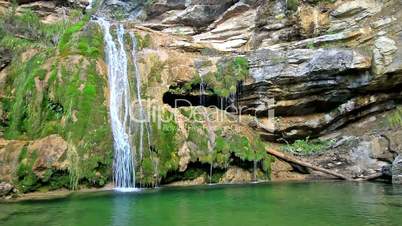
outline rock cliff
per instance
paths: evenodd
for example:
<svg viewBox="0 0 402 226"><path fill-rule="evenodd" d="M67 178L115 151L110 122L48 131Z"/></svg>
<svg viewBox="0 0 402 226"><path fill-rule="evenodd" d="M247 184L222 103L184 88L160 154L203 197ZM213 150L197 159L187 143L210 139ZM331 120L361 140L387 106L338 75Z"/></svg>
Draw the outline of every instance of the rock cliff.
<svg viewBox="0 0 402 226"><path fill-rule="evenodd" d="M402 14L400 2L396 0L314 0L266 0L191 0L115 1L107 0L101 3L82 1L18 1L17 6L8 1L0 1L1 26L0 67L0 135L0 181L15 184L21 191L32 191L42 187L54 189L79 184L102 186L111 180L112 149L110 129L108 129L106 72L100 34L94 19L102 16L121 24L138 38L138 63L142 78L143 96L150 112L154 106L164 106L159 115L174 115L174 122L153 126L155 134L148 160L144 160L137 176L143 185L184 181L189 184L211 182L236 183L259 179L304 179L308 171L272 158L263 151L266 145L276 147L321 166L355 178L383 170L402 149L400 132L402 87ZM26 27L27 11L38 15L38 20ZM62 31L55 31L49 28L61 24L66 28ZM7 20L11 9L18 20ZM187 101L179 106L174 106L177 100ZM209 175L209 164L216 174ZM41 56L45 49L55 49ZM33 66L37 68L34 73L29 73ZM206 90L200 94L200 84ZM314 176L324 176L310 171ZM9 192L11 186L3 186ZM40 29L33 33L32 27ZM189 103L199 106L188 107ZM91 162L85 167L85 161Z"/></svg>

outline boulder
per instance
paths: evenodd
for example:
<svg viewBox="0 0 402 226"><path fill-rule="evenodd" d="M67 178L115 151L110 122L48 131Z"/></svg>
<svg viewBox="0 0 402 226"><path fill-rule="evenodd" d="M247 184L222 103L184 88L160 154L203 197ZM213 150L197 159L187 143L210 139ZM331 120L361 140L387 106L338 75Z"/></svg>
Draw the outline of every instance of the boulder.
<svg viewBox="0 0 402 226"><path fill-rule="evenodd" d="M212 0L204 1L192 0L188 7L177 15L164 22L172 23L183 24L183 25L192 26L198 29L202 29L207 27L209 25L214 21L232 5L235 3L231 0Z"/></svg>
<svg viewBox="0 0 402 226"><path fill-rule="evenodd" d="M0 166L1 164L0 171L0 181L11 183L15 177L16 174L16 170L19 163L18 161L18 157L22 149L27 143L28 142L20 141L12 141L0 139Z"/></svg>
<svg viewBox="0 0 402 226"><path fill-rule="evenodd" d="M68 144L64 139L57 135L50 135L50 136L34 141L29 142L21 141L8 141L4 140L0 145L0 180L7 182L12 182L15 178L17 169L20 163L24 163L32 161L32 171L39 179L43 178L48 170L59 171L67 170L68 165L67 164L66 156L68 148ZM26 152L25 156L21 156L22 150L26 148Z"/></svg>
<svg viewBox="0 0 402 226"><path fill-rule="evenodd" d="M13 192L14 186L10 184L5 182L1 182L0 185L0 197L3 197L8 195Z"/></svg>
<svg viewBox="0 0 402 226"><path fill-rule="evenodd" d="M271 180L273 181L292 180L302 180L306 179L306 176L302 174L298 173L294 171L292 166L288 163L278 159L274 159L276 160L271 164Z"/></svg>
<svg viewBox="0 0 402 226"><path fill-rule="evenodd" d="M189 180L179 181L168 184L168 186L188 186L201 185L207 183L205 175L203 175L198 177L193 180Z"/></svg>
<svg viewBox="0 0 402 226"><path fill-rule="evenodd" d="M395 41L385 36L382 36L377 39L376 39L374 43L373 58L373 73L376 74L383 74L391 72L388 67L393 62L394 54L398 49Z"/></svg>
<svg viewBox="0 0 402 226"><path fill-rule="evenodd" d="M40 178L42 178L48 169L59 170L67 170L67 163L66 156L68 148L68 144L64 139L57 135L51 135L44 138L33 142L29 144L27 148L29 153L37 152L37 158L32 167L33 172Z"/></svg>
<svg viewBox="0 0 402 226"><path fill-rule="evenodd" d="M147 13L149 17L153 17L161 15L166 12L172 10L183 10L186 8L187 4L185 4L189 1L183 0L158 0L154 2L154 3L147 7Z"/></svg>
<svg viewBox="0 0 402 226"><path fill-rule="evenodd" d="M402 184L402 155L398 155L396 159L394 161L392 165L392 183L395 184Z"/></svg>
<svg viewBox="0 0 402 226"><path fill-rule="evenodd" d="M238 167L232 167L228 169L222 177L219 182L220 183L226 184L227 183L244 183L251 182L253 177L252 173L251 173L248 171Z"/></svg>

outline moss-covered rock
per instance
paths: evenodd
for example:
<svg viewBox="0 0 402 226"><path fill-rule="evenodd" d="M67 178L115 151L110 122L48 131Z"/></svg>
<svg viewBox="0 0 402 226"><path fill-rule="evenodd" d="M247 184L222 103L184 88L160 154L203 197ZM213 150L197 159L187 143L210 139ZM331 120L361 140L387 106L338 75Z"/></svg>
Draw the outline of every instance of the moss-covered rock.
<svg viewBox="0 0 402 226"><path fill-rule="evenodd" d="M66 23L65 29L60 29L59 34L60 40L56 46L50 45L45 46L37 45L29 45L36 51L28 50L34 54L23 54L15 58L7 70L7 77L5 89L5 96L1 98L2 106L2 125L6 139L15 139L34 140L56 134L69 144L64 157L66 161L66 168L48 167L43 169L50 169L39 176L31 172L35 160L30 155L28 163L21 160L16 178L23 192L35 190L42 186L51 189L62 187L77 188L79 184L94 186L103 186L111 179L112 159L112 141L107 108L107 77L103 57L103 39L101 31L96 24L89 22L89 17L86 16L76 23Z"/></svg>

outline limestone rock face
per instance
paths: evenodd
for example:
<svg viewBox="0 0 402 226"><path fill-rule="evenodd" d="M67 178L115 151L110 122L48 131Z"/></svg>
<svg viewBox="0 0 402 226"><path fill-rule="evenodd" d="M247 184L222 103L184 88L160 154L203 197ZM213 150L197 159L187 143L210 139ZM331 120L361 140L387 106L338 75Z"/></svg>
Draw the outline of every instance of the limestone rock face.
<svg viewBox="0 0 402 226"><path fill-rule="evenodd" d="M50 169L55 170L67 170L66 153L68 146L66 142L59 135L52 135L39 140L33 141L29 143L21 141L4 141L2 145L0 145L0 162L2 166L0 169L0 180L11 182L15 176L19 161L23 161L23 159L18 159L23 148L27 148L27 155L30 156L35 152L36 159L33 163L32 168L33 173L39 178L43 178L46 171Z"/></svg>
<svg viewBox="0 0 402 226"><path fill-rule="evenodd" d="M395 184L402 184L402 156L400 155L398 155L398 156L394 161L392 165L392 183Z"/></svg>
<svg viewBox="0 0 402 226"><path fill-rule="evenodd" d="M272 172L271 175L271 179L272 181L291 180L303 180L307 177L305 176L297 173L293 171L293 167L290 164L278 159L276 159L274 163L272 163L271 168Z"/></svg>
<svg viewBox="0 0 402 226"><path fill-rule="evenodd" d="M241 168L235 167L228 169L227 171L222 177L219 182L220 183L244 183L251 182L252 180L252 173L249 172Z"/></svg>
<svg viewBox="0 0 402 226"><path fill-rule="evenodd" d="M19 0L15 11L19 14L24 12L28 10L31 10L37 14L41 18L42 22L50 24L55 23L67 18L70 13L71 9L75 8L76 9L84 9L90 5L90 0L78 0L56 1L32 0ZM12 5L10 0L0 0L0 15L5 13L11 9Z"/></svg>
<svg viewBox="0 0 402 226"><path fill-rule="evenodd" d="M190 25L197 28L202 28L206 27L221 15L233 2L232 0L219 0L201 1L193 0L185 10L177 15L168 22L173 23L177 23L185 25Z"/></svg>
<svg viewBox="0 0 402 226"><path fill-rule="evenodd" d="M373 72L376 74L383 74L391 72L388 67L393 61L393 56L394 54L398 49L395 41L387 37L383 36L382 36L375 40L373 54L374 58L373 59L374 66L373 64Z"/></svg>
<svg viewBox="0 0 402 226"><path fill-rule="evenodd" d="M67 165L66 156L68 148L68 144L64 139L57 135L51 135L44 138L33 142L27 146L28 152L32 152L36 151L37 155L37 159L33 165L33 171L39 178L43 177L45 172L47 169L62 170L67 170Z"/></svg>
<svg viewBox="0 0 402 226"><path fill-rule="evenodd" d="M12 181L16 174L16 169L19 163L18 161L18 157L22 149L27 143L28 142L18 141L11 141L0 139L0 161L1 165L0 170L0 181L11 182L13 182Z"/></svg>
<svg viewBox="0 0 402 226"><path fill-rule="evenodd" d="M188 4L186 0L158 0L147 8L147 12L151 17L160 15L168 11L173 10L184 10Z"/></svg>

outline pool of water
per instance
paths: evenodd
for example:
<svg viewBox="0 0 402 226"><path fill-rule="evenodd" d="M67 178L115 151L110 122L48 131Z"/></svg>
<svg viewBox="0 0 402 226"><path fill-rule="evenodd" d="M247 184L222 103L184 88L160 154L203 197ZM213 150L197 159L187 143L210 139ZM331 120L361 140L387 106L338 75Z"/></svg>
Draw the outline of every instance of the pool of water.
<svg viewBox="0 0 402 226"><path fill-rule="evenodd" d="M57 226L70 225L87 226L91 225L102 226L138 225L142 226L165 225L184 225L195 226L202 225L231 226L235 225L248 226L262 225L273 226L324 226L328 225L339 226L361 226L365 225L388 226L402 226L402 186L396 186L378 183L319 182L304 182L302 183L278 183L247 185L217 186L210 186L183 188L169 188L146 190L134 193L102 192L87 194L75 194L67 198L44 201L29 201L14 203L0 203L0 225L4 226L35 225L53 225Z"/></svg>

